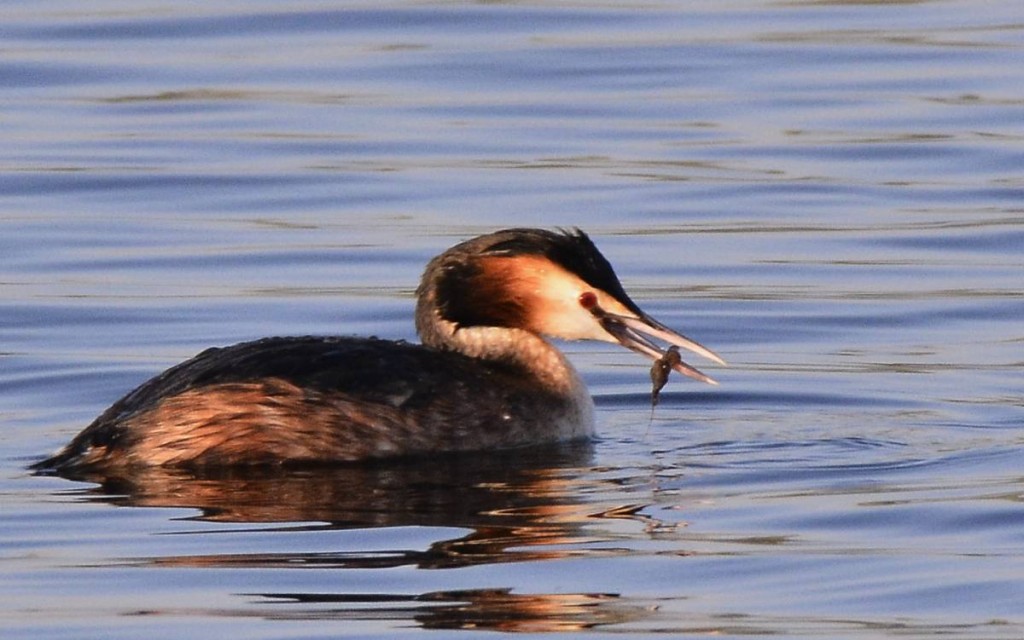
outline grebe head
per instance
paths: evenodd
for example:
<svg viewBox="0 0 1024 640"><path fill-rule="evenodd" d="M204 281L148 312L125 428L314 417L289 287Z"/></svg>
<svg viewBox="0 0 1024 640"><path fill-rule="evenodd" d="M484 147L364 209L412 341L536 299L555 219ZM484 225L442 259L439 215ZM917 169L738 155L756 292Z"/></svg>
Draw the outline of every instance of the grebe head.
<svg viewBox="0 0 1024 640"><path fill-rule="evenodd" d="M516 347L514 337L523 333L573 340L589 339L616 343L654 359L662 358L663 351L652 338L688 350L721 364L725 362L710 350L646 315L627 295L612 268L587 235L579 230L557 232L535 229L507 229L462 242L429 262L417 293L416 327L424 343L434 348L458 350L478 357L500 357ZM716 384L713 379L682 361L672 365L676 371L706 383ZM505 342L493 349L484 342Z"/></svg>

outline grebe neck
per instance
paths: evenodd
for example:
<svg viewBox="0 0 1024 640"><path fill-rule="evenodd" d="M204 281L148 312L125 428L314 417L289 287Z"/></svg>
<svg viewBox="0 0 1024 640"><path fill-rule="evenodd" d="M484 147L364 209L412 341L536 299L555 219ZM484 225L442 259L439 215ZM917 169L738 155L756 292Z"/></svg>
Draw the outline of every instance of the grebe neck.
<svg viewBox="0 0 1024 640"><path fill-rule="evenodd" d="M583 382L564 354L542 337L529 331L508 327L462 327L442 317L434 301L434 291L420 291L416 312L416 329L424 345L440 351L453 351L500 366L520 369L536 378L546 389L563 396L589 395Z"/></svg>
<svg viewBox="0 0 1024 640"><path fill-rule="evenodd" d="M438 350L454 351L476 359L521 369L535 377L539 383L551 392L566 396L580 394L583 384L575 370L565 356L553 345L539 335L522 329L502 327L460 327L437 317L428 329L418 326L420 337L425 345Z"/></svg>

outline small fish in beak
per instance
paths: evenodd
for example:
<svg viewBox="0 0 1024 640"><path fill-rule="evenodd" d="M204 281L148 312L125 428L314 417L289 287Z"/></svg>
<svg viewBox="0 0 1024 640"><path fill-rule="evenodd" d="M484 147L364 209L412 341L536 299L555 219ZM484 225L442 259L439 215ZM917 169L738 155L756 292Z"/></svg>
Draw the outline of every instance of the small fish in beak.
<svg viewBox="0 0 1024 640"><path fill-rule="evenodd" d="M717 381L695 368L682 361L679 355L679 348L693 352L719 364L725 365L725 361L711 350L662 324L651 317L641 312L635 317L611 313L604 310L594 300L588 308L604 329L623 346L655 360L655 368L664 369L664 382L656 389L655 394L664 386L670 370L674 370L687 376L708 384L717 385ZM671 345L666 352L650 339L652 338L660 340ZM661 381L660 377L655 380L655 386ZM652 377L655 375L652 367Z"/></svg>
<svg viewBox="0 0 1024 640"><path fill-rule="evenodd" d="M651 368L650 372L652 383L652 395L651 402L653 415L653 409L657 405L660 392L663 387L667 384L670 371L681 363L681 358L678 347L673 345L668 348L661 358L656 359Z"/></svg>

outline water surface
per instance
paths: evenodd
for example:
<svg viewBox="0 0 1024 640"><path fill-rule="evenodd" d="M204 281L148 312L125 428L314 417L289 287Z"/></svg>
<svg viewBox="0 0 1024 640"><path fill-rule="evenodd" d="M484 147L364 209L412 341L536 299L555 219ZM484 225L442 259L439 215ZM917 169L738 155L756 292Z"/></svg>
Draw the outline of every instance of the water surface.
<svg viewBox="0 0 1024 640"><path fill-rule="evenodd" d="M1024 404L1021 382L1024 304L1024 94L1024 20L1013 2L361 3L72 3L56 0L0 8L0 472L0 621L6 638L251 638L413 636L435 628L481 638L494 631L690 636L1019 638L1024 634ZM646 361L608 345L564 344L597 399L599 440L554 451L442 458L427 463L197 477L168 471L102 484L28 475L24 467L56 448L131 387L204 348L269 335L345 333L412 339L412 294L425 260L458 240L504 226L581 226L593 236L641 307L721 353L731 366L706 369L723 383L713 389L673 378L652 415Z"/></svg>

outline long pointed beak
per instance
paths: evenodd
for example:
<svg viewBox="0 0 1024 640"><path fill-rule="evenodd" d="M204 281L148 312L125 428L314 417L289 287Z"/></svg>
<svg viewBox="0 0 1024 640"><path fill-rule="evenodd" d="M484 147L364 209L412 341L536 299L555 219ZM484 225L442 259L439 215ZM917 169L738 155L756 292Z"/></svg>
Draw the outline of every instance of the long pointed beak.
<svg viewBox="0 0 1024 640"><path fill-rule="evenodd" d="M609 313L601 310L596 316L604 329L623 346L656 360L661 359L666 352L649 338L653 338L692 352L722 365L726 364L724 360L708 348L672 330L645 314L640 314L637 318ZM700 381L714 385L718 384L714 379L684 362L679 361L672 366L675 371Z"/></svg>

